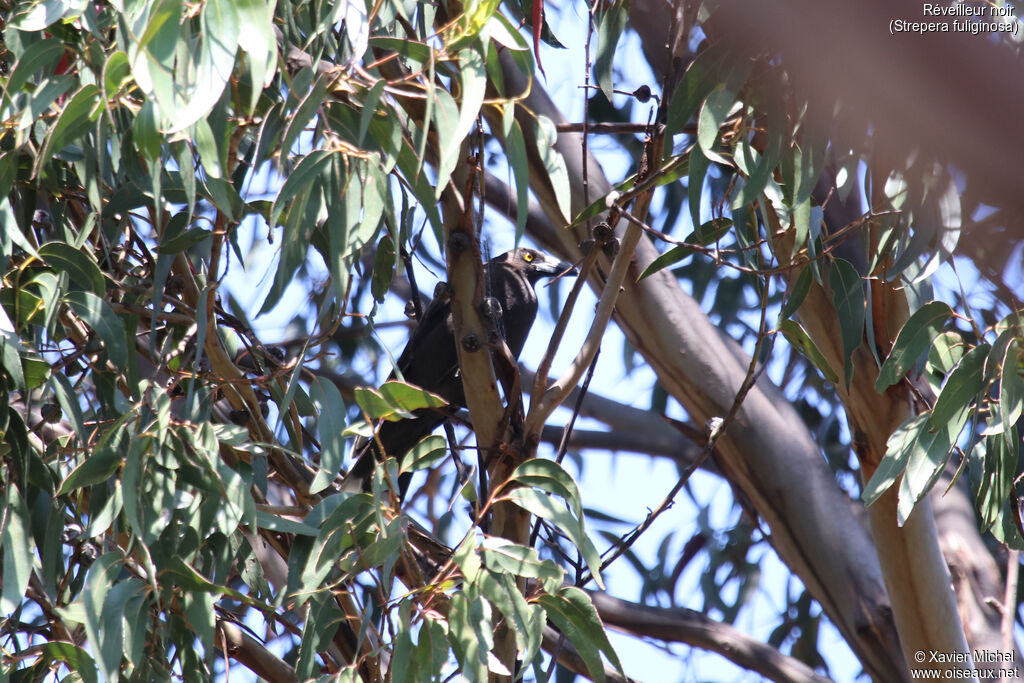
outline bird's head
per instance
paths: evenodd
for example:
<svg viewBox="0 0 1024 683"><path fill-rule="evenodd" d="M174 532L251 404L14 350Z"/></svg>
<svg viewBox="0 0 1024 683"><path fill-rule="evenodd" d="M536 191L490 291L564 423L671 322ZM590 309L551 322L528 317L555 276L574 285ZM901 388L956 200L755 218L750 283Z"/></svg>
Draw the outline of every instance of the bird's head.
<svg viewBox="0 0 1024 683"><path fill-rule="evenodd" d="M577 275L578 271L573 264L552 257L540 251L529 248L517 248L495 258L494 261L503 263L525 274L531 284L542 278L566 275Z"/></svg>

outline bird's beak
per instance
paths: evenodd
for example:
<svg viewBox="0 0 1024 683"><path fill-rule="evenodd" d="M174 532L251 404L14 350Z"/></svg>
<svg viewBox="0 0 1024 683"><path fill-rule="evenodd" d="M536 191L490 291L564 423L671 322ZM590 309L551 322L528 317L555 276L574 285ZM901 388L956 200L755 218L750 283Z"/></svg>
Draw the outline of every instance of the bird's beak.
<svg viewBox="0 0 1024 683"><path fill-rule="evenodd" d="M569 276L577 276L579 273L578 268L572 263L565 261L560 261L556 267L556 277Z"/></svg>
<svg viewBox="0 0 1024 683"><path fill-rule="evenodd" d="M542 275L557 278L564 276L574 276L578 275L578 270L572 263L565 261L560 261L545 254L543 263L538 263L535 261L533 265L536 271Z"/></svg>

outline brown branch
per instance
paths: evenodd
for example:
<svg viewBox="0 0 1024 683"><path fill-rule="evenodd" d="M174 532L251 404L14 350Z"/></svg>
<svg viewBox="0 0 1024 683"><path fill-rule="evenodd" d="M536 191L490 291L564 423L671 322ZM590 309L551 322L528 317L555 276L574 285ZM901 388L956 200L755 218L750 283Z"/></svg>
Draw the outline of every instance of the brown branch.
<svg viewBox="0 0 1024 683"><path fill-rule="evenodd" d="M637 637L653 638L668 642L681 642L721 655L738 666L780 683L826 683L831 680L817 674L803 662L788 656L729 625L715 621L698 612L683 608L668 609L632 603L601 592L588 592L603 622Z"/></svg>
<svg viewBox="0 0 1024 683"><path fill-rule="evenodd" d="M293 668L267 650L265 646L233 623L222 619L218 619L216 645L228 656L244 665L260 677L272 683L298 683L299 679Z"/></svg>

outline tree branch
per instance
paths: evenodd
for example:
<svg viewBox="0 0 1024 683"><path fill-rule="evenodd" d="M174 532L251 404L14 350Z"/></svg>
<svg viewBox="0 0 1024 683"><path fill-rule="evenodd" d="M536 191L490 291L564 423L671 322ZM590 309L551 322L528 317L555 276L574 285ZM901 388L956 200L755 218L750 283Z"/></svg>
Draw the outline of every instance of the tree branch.
<svg viewBox="0 0 1024 683"><path fill-rule="evenodd" d="M636 604L596 591L588 592L603 622L638 637L654 638L667 642L681 642L721 655L738 666L780 683L826 683L831 680L817 674L803 662L788 656L729 625L715 621L698 612L683 608L670 609Z"/></svg>

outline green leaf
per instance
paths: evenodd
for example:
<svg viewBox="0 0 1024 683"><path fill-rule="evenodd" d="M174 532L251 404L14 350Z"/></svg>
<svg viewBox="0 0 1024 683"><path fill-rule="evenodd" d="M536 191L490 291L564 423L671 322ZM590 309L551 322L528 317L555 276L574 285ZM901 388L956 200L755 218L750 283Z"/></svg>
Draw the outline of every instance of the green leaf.
<svg viewBox="0 0 1024 683"><path fill-rule="evenodd" d="M46 135L34 167L34 175L38 176L54 155L60 152L91 130L100 110L100 92L97 86L87 83L68 102L58 116L55 123Z"/></svg>
<svg viewBox="0 0 1024 683"><path fill-rule="evenodd" d="M536 144L536 148L547 175L559 209L566 224L571 221L571 191L567 167L562 154L556 149L557 135L553 122L545 116L537 116L534 133Z"/></svg>
<svg viewBox="0 0 1024 683"><path fill-rule="evenodd" d="M543 638L543 632L546 622L544 609L540 605L527 603L518 586L513 574L505 572L498 573L483 572L475 584L482 595L503 614L512 627L523 668L528 667L537 657Z"/></svg>
<svg viewBox="0 0 1024 683"><path fill-rule="evenodd" d="M82 291L72 291L65 295L64 300L76 315L92 328L103 343L109 358L116 367L123 370L126 362L126 334L124 325L107 302L90 292Z"/></svg>
<svg viewBox="0 0 1024 683"><path fill-rule="evenodd" d="M999 401L998 407L999 423L986 427L985 434L1009 433L1020 417L1024 406L1024 380L1021 376L1019 365L1019 344L1017 339L1013 339L1007 345L1003 360L1000 382Z"/></svg>
<svg viewBox="0 0 1024 683"><path fill-rule="evenodd" d="M17 487L7 483L6 498L0 521L3 526L0 538L2 542L3 556L2 568L3 572L2 592L0 592L0 612L6 615L12 615L20 608L31 576L35 554L35 545L31 531L31 524L28 508Z"/></svg>
<svg viewBox="0 0 1024 683"><path fill-rule="evenodd" d="M268 222L272 227L280 225L279 219L290 201L302 192L306 190L332 161L333 152L326 150L315 150L303 157L292 171L288 174L275 199Z"/></svg>
<svg viewBox="0 0 1024 683"><path fill-rule="evenodd" d="M812 279L812 273L810 267L804 267L791 287L780 312L780 319L790 319L799 309L809 291Z"/></svg>
<svg viewBox="0 0 1024 683"><path fill-rule="evenodd" d="M481 596L461 591L452 595L449 605L448 638L460 667L460 673L467 681L483 683L488 680L488 655L493 647L492 611L488 602Z"/></svg>
<svg viewBox="0 0 1024 683"><path fill-rule="evenodd" d="M744 171L747 175L746 181L733 203L733 207L737 208L760 198L778 163L782 152L783 143L780 128L769 126L767 132L767 140L764 153L758 154L751 144L745 140L741 141L736 157L737 161L743 160Z"/></svg>
<svg viewBox="0 0 1024 683"><path fill-rule="evenodd" d="M109 667L114 661L119 664L124 647L125 633L127 627L126 608L130 601L139 601L149 593L149 585L133 576L114 584L107 593L103 603L100 619L102 625L100 629L101 643L92 643L94 651L99 650L100 659Z"/></svg>
<svg viewBox="0 0 1024 683"><path fill-rule="evenodd" d="M853 371L852 354L862 341L864 333L865 309L865 296L860 275L848 261L841 259L835 259L830 270L829 279L833 300L839 323L845 361L844 377L846 386L850 383Z"/></svg>
<svg viewBox="0 0 1024 683"><path fill-rule="evenodd" d="M334 382L319 376L310 385L310 397L317 405L319 412L317 423L320 442L320 466L309 488L311 495L319 493L332 483L340 470L345 458L345 441L343 434L346 423L346 412L344 402L338 389Z"/></svg>
<svg viewBox="0 0 1024 683"><path fill-rule="evenodd" d="M388 380L380 389L381 395L392 405L399 409L411 412L423 408L439 408L447 405L446 401L439 396L414 385L396 380Z"/></svg>
<svg viewBox="0 0 1024 683"><path fill-rule="evenodd" d="M970 454L970 478L981 523L981 532L990 531L997 536L1002 535L1001 528L1007 514L1014 515L1015 511L1009 510L1010 504L1017 505L1010 496L1019 467L1019 437L1017 428L1011 430L1016 437L1008 440L1001 435L992 435L985 438L973 447Z"/></svg>
<svg viewBox="0 0 1024 683"><path fill-rule="evenodd" d="M600 657L602 652L619 672L624 674L621 664L607 636L604 628L589 596L577 587L565 587L554 595L542 595L538 600L549 618L574 646L583 660L592 679L596 681L603 681L605 677L603 664Z"/></svg>
<svg viewBox="0 0 1024 683"><path fill-rule="evenodd" d="M808 241L808 237L811 233L812 207L810 199L793 206L791 216L791 220L794 232L793 244L790 255L795 256L804 248Z"/></svg>
<svg viewBox="0 0 1024 683"><path fill-rule="evenodd" d="M115 583L117 576L123 565L122 557L117 552L108 552L96 560L89 569L85 588L81 595L85 619L84 624L88 638L94 645L99 647L99 668L104 679L108 681L117 680L121 656L120 647L116 653L102 646L108 636L102 618L103 606L109 591Z"/></svg>
<svg viewBox="0 0 1024 683"><path fill-rule="evenodd" d="M909 318L899 333L892 349L881 368L875 386L876 391L882 393L890 386L900 381L907 372L925 352L942 330L943 326L954 315L948 305L940 301L933 301L924 305Z"/></svg>
<svg viewBox="0 0 1024 683"><path fill-rule="evenodd" d="M51 37L33 43L27 47L15 65L11 73L5 88L7 97L11 97L20 90L36 74L40 72L48 72L64 56L65 50L64 44L61 40Z"/></svg>
<svg viewBox="0 0 1024 683"><path fill-rule="evenodd" d="M193 35L191 49L180 55L173 76L174 80L173 99L169 102L158 97L161 105L161 111L169 125L167 132L172 134L186 129L207 116L220 99L233 71L240 32L236 13L231 0L208 0L203 4L199 20L199 31Z"/></svg>
<svg viewBox="0 0 1024 683"><path fill-rule="evenodd" d="M82 0L35 0L27 3L19 3L18 11L14 15L10 22L10 27L27 32L40 31L62 19L80 14L87 4Z"/></svg>
<svg viewBox="0 0 1024 683"><path fill-rule="evenodd" d="M105 283L103 275L98 265L89 252L77 249L65 242L51 241L39 247L38 254L45 263L59 273L63 272L68 274L68 278L72 288L102 296L105 292Z"/></svg>
<svg viewBox="0 0 1024 683"><path fill-rule="evenodd" d="M164 240L162 244L158 245L155 250L158 254L173 254L182 252L208 239L213 235L212 231L200 228L190 228L171 238Z"/></svg>
<svg viewBox="0 0 1024 683"><path fill-rule="evenodd" d="M556 505L551 498L538 492L531 488L519 487L507 494L507 499L532 514L552 522L567 536L580 552L587 564L598 586L604 589L604 584L600 574L601 562L600 556L592 542L586 535L582 517L576 517L563 507Z"/></svg>
<svg viewBox="0 0 1024 683"><path fill-rule="evenodd" d="M818 165L813 154L803 150L797 143L787 148L781 159L781 171L786 194L795 210L797 206L808 205L815 184L818 178ZM802 243L798 241L794 248L799 248Z"/></svg>
<svg viewBox="0 0 1024 683"><path fill-rule="evenodd" d="M363 103L363 109L360 115L359 127L356 139L356 144L362 146L364 141L366 133L372 120L379 113L377 108L386 83L385 79L380 79L369 90Z"/></svg>
<svg viewBox="0 0 1024 683"><path fill-rule="evenodd" d="M24 387L30 390L40 386L47 381L50 375L51 371L50 365L45 360L37 358L23 357L22 362L24 373ZM0 339L0 347L5 343L3 339Z"/></svg>
<svg viewBox="0 0 1024 683"><path fill-rule="evenodd" d="M85 456L82 462L70 472L61 485L57 495L65 495L77 489L109 480L123 462L124 458L114 447L105 446L96 449Z"/></svg>
<svg viewBox="0 0 1024 683"><path fill-rule="evenodd" d="M105 98L110 100L116 97L131 84L131 68L127 54L120 49L110 54L103 68L103 85Z"/></svg>
<svg viewBox="0 0 1024 683"><path fill-rule="evenodd" d="M628 13L628 3L624 0L615 0L615 2L601 13L598 28L598 35L597 56L595 60L593 70L594 76L605 97L610 103L613 98L612 70L614 54L627 19Z"/></svg>
<svg viewBox="0 0 1024 683"><path fill-rule="evenodd" d="M437 135L437 143L440 153L440 161L437 167L437 177L434 193L438 200L447 185L452 172L460 160L460 153L464 139L457 137L459 120L459 109L453 97L443 88L435 88L433 100L433 118L432 122Z"/></svg>
<svg viewBox="0 0 1024 683"><path fill-rule="evenodd" d="M311 549L305 566L298 572L302 588L307 591L317 590L328 575L335 567L340 558L356 545L373 525L376 510L373 504L373 499L367 494L346 495L330 497L343 499L330 512L319 526L319 533ZM307 524L315 522L309 514L306 520Z"/></svg>
<svg viewBox="0 0 1024 683"><path fill-rule="evenodd" d="M313 84L309 92L303 96L293 112L289 117L287 126L282 139L281 150L286 153L292 153L293 147L300 134L306 127L323 104L329 86L335 78L334 73L324 73L319 76ZM316 150L307 156L319 154L328 155L327 150ZM297 167L293 173L298 171Z"/></svg>
<svg viewBox="0 0 1024 683"><path fill-rule="evenodd" d="M299 653L295 667L298 680L312 680L317 662L316 653L324 651L329 645L345 616L338 606L338 601L327 591L314 595L308 604L306 616L299 647Z"/></svg>
<svg viewBox="0 0 1024 683"><path fill-rule="evenodd" d="M511 476L510 481L519 483L524 486L532 486L561 497L570 505L576 517L582 519L583 513L579 490L576 483L568 472L563 469L557 462L542 458L532 458L519 465Z"/></svg>
<svg viewBox="0 0 1024 683"><path fill-rule="evenodd" d="M85 650L69 642L53 640L44 644L41 653L40 661L57 662L63 662L73 674L62 680L68 681L73 680L75 674L85 683L97 683L97 669L95 661Z"/></svg>
<svg viewBox="0 0 1024 683"><path fill-rule="evenodd" d="M928 365L931 371L944 375L952 371L957 364L969 349L961 334L955 331L946 331L937 336L928 352Z"/></svg>
<svg viewBox="0 0 1024 683"><path fill-rule="evenodd" d="M723 85L716 88L708 95L701 107L698 117L697 140L699 147L706 154L714 154L713 150L714 144L718 137L720 127L725 121L735 101L735 93Z"/></svg>
<svg viewBox="0 0 1024 683"><path fill-rule="evenodd" d="M389 234L385 233L377 245L371 281L371 292L376 302L383 303L394 276L397 256L394 242Z"/></svg>
<svg viewBox="0 0 1024 683"><path fill-rule="evenodd" d="M789 343L801 351L831 384L838 384L839 378L837 374L800 324L790 319L786 319L780 323L779 328Z"/></svg>
<svg viewBox="0 0 1024 683"><path fill-rule="evenodd" d="M731 218L724 217L720 217L708 221L698 226L695 230L685 241L707 246L718 241L732 229L734 223Z"/></svg>
<svg viewBox="0 0 1024 683"><path fill-rule="evenodd" d="M866 505L870 505L886 491L904 471L911 455L922 432L928 432L928 414L922 414L903 424L888 438L886 453L862 492L862 499Z"/></svg>
<svg viewBox="0 0 1024 683"><path fill-rule="evenodd" d="M515 239L517 245L521 239L526 228L526 215L529 210L529 164L526 152L526 141L519 126L519 122L513 119L508 131L505 135L505 153L508 157L512 172L515 176L516 205L515 210ZM509 102L505 105L508 112L516 107L514 102Z"/></svg>
<svg viewBox="0 0 1024 683"><path fill-rule="evenodd" d="M683 244L677 245L668 250L649 264L639 276L638 281L644 279L665 268L673 265L692 255L698 251L693 245L706 245L716 242L732 228L734 222L728 218L722 217L707 221L686 237Z"/></svg>
<svg viewBox="0 0 1024 683"><path fill-rule="evenodd" d="M487 85L487 78L485 61L477 46L471 46L459 51L458 56L459 69L460 97L457 123L453 137L456 142L456 154L461 143L473 130L483 104Z"/></svg>
<svg viewBox="0 0 1024 683"><path fill-rule="evenodd" d="M137 148L150 163L155 162L160 158L163 140L160 130L159 113L155 100L147 99L141 107L134 120L132 130Z"/></svg>
<svg viewBox="0 0 1024 683"><path fill-rule="evenodd" d="M984 387L985 381L983 370L987 356L991 348L988 344L982 344L966 353L948 375L935 403L931 415L932 424L937 427L944 425L959 412L968 408ZM950 435L953 440L956 436Z"/></svg>
<svg viewBox="0 0 1024 683"><path fill-rule="evenodd" d="M551 560L541 560L536 550L499 537L487 537L483 540L480 550L480 556L484 564L491 572L506 572L515 576L542 580L547 587L554 591L560 589L566 571Z"/></svg>
<svg viewBox="0 0 1024 683"><path fill-rule="evenodd" d="M49 385L61 408L65 417L71 424L73 431L84 441L91 430L86 429L84 416L78 401L78 396L67 377L63 373L55 372L51 376Z"/></svg>
<svg viewBox="0 0 1024 683"><path fill-rule="evenodd" d="M238 35L238 44L246 54L246 61L252 83L252 91L248 104L248 111L252 112L258 103L263 87L269 86L276 72L277 62L276 45L273 28L274 4L258 0L232 0L239 24Z"/></svg>
<svg viewBox="0 0 1024 683"><path fill-rule="evenodd" d="M319 533L316 528L305 523L275 515L266 511L257 509L256 515L258 528L267 529L278 533L316 537Z"/></svg>
<svg viewBox="0 0 1024 683"><path fill-rule="evenodd" d="M415 445L403 459L400 468L400 472L411 472L429 468L444 459L447 455L447 441L439 435L429 435Z"/></svg>
<svg viewBox="0 0 1024 683"><path fill-rule="evenodd" d="M410 60L418 65L426 64L431 59L431 47L421 42L382 36L369 38L369 46L385 52L395 52L407 60Z"/></svg>
<svg viewBox="0 0 1024 683"><path fill-rule="evenodd" d="M918 501L929 491L942 472L949 458L952 448L949 436L946 429L933 427L929 419L918 423L916 438L910 443L910 450L900 488L897 514L898 524L903 525L909 517Z"/></svg>
<svg viewBox="0 0 1024 683"><path fill-rule="evenodd" d="M652 261L639 276L638 281L646 278L689 257L695 253L695 249L691 246L684 244L682 245L677 245L668 250Z"/></svg>
<svg viewBox="0 0 1024 683"><path fill-rule="evenodd" d="M704 193L704 183L706 174L711 162L700 148L694 145L690 149L688 159L687 199L692 225L697 226L701 224L701 204Z"/></svg>
<svg viewBox="0 0 1024 683"><path fill-rule="evenodd" d="M370 420L385 419L389 421L398 421L402 419L409 419L413 417L411 412L398 409L384 398L380 391L367 387L357 387L354 391L354 397L361 410L368 415Z"/></svg>
<svg viewBox="0 0 1024 683"><path fill-rule="evenodd" d="M684 75L677 86L668 105L666 124L666 139L670 139L675 135L682 132L687 124L697 111L701 104L719 81L719 77L723 63L723 50L714 44L707 49L701 50L688 66ZM695 225L700 221L694 220Z"/></svg>
<svg viewBox="0 0 1024 683"><path fill-rule="evenodd" d="M209 122L202 118L190 126L191 135L207 178L208 184L210 179L224 179L225 175L224 171L226 159L222 158L223 154L220 142L215 137Z"/></svg>

